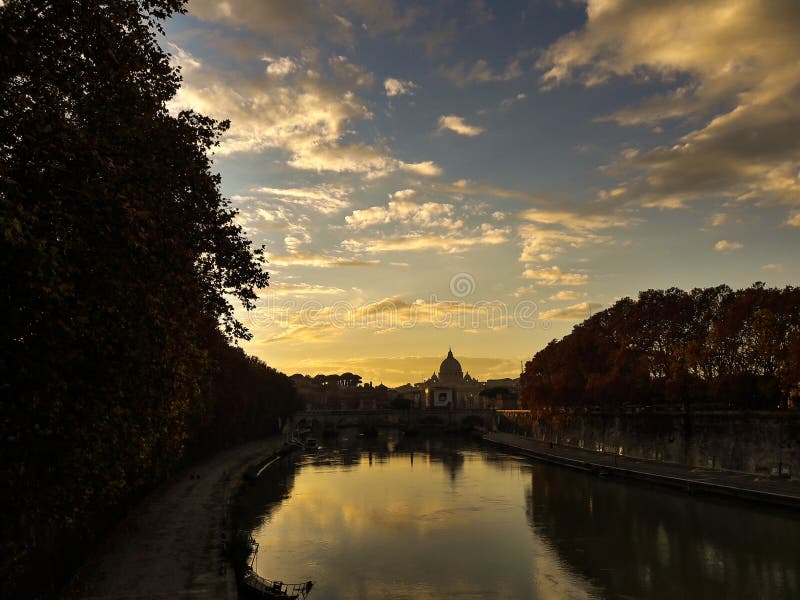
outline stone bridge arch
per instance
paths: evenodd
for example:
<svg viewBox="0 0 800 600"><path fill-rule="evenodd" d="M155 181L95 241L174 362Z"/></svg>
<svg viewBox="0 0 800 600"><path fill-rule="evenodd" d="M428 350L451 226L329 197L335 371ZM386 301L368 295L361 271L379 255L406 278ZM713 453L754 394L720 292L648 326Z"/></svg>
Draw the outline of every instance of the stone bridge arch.
<svg viewBox="0 0 800 600"><path fill-rule="evenodd" d="M292 431L299 426L306 426L314 429L356 427L416 427L420 426L439 427L448 429L469 428L473 427L490 431L496 430L498 420L494 409L462 408L454 409L343 409L339 410L323 409L311 409L297 412L287 422L286 431Z"/></svg>

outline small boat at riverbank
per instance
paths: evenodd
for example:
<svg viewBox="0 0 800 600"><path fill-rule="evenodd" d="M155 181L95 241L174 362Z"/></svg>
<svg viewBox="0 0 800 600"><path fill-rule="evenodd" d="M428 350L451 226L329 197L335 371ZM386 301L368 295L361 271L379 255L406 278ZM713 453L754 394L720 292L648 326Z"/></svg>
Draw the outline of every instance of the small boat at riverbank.
<svg viewBox="0 0 800 600"><path fill-rule="evenodd" d="M259 545L251 535L246 534L251 554L250 562L239 581L239 594L240 598L263 599L279 598L293 600L302 600L306 598L313 587L313 582L310 580L303 583L285 583L281 581L267 579L257 574L254 569L257 559Z"/></svg>
<svg viewBox="0 0 800 600"><path fill-rule="evenodd" d="M243 577L240 592L241 596L247 598L266 598L305 599L311 591L314 583L310 580L304 583L293 584L270 580L264 578L255 573L252 568L248 568Z"/></svg>

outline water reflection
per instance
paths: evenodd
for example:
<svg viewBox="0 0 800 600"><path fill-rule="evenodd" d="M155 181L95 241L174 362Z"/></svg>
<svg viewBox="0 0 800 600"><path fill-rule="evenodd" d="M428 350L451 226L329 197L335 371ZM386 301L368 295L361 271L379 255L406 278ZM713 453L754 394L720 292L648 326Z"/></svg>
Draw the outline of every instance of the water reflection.
<svg viewBox="0 0 800 600"><path fill-rule="evenodd" d="M543 537L572 568L606 590L605 597L662 598L800 598L800 522L783 511L776 512L610 481L565 470L535 465L532 470L531 481L526 492L528 522L535 532Z"/></svg>
<svg viewBox="0 0 800 600"><path fill-rule="evenodd" d="M403 438L394 433L375 440L346 436L316 454L293 458L264 473L249 497L248 521L261 547L257 571L264 575L289 581L313 578L318 584L312 595L318 599L401 598L411 600L439 598L677 598L797 598L800 523L787 515L725 506L698 499L612 482L526 461L447 438L431 439Z"/></svg>

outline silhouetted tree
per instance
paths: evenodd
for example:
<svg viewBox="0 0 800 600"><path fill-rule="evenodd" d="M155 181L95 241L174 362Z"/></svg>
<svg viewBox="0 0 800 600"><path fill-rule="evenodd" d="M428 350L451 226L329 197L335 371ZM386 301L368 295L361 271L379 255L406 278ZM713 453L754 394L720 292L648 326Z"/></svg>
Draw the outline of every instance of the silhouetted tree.
<svg viewBox="0 0 800 600"><path fill-rule="evenodd" d="M292 388L272 371L228 347L219 330L229 339L248 337L228 298L252 308L256 289L268 285L261 249L253 249L234 220L235 212L219 193L219 176L211 173L210 154L227 125L189 111L172 115L165 106L179 87L180 77L158 44L159 21L183 10L185 0L114 0L109 2L30 0L7 0L0 4L0 235L0 268L3 274L0 296L0 438L2 445L0 573L3 597L17 597L28 567L37 564L25 595L50 585L80 557L80 552L65 551L103 526L110 507L120 506L163 478L179 462L187 442L211 431L217 418L231 431L244 423L267 425L265 402L291 402ZM248 383L233 395L222 383L237 364Z"/></svg>

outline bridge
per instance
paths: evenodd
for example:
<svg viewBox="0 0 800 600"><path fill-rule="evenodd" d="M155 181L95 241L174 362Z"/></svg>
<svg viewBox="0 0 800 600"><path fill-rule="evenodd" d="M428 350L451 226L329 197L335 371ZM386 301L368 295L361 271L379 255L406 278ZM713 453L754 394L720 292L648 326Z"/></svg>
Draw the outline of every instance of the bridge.
<svg viewBox="0 0 800 600"><path fill-rule="evenodd" d="M478 408L412 408L410 409L310 409L296 412L288 423L289 430L299 427L308 427L314 430L351 427L368 428L390 427L395 428L427 428L464 429L480 427L492 432L496 427L495 410Z"/></svg>

